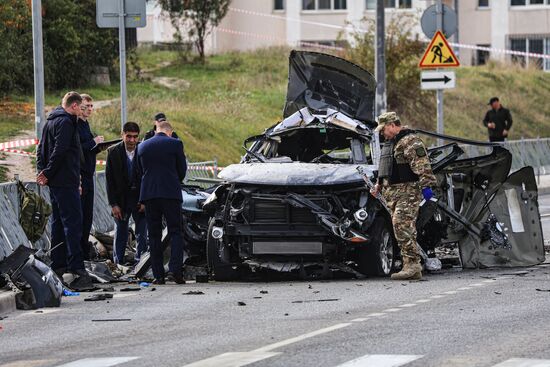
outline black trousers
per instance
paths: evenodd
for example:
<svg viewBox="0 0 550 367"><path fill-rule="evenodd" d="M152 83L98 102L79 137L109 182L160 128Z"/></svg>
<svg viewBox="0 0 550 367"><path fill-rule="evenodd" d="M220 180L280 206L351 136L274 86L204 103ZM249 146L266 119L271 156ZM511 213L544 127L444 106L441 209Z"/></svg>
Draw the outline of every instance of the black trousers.
<svg viewBox="0 0 550 367"><path fill-rule="evenodd" d="M89 237L92 226L93 218L94 196L94 186L90 187L83 187L82 190L81 200L82 214L82 236L81 241L82 255L84 260L90 260L91 247L89 243Z"/></svg>
<svg viewBox="0 0 550 367"><path fill-rule="evenodd" d="M506 138L502 136L500 137L489 136L489 141L492 142L504 142Z"/></svg>
<svg viewBox="0 0 550 367"><path fill-rule="evenodd" d="M150 199L145 204L146 209L145 211L148 233L148 243L150 251L152 268L153 274L156 279L164 278L163 250L162 241L162 218L165 218L169 236L171 241L171 252L169 264L169 271L177 275L182 275L184 246L181 222L181 201L172 199Z"/></svg>

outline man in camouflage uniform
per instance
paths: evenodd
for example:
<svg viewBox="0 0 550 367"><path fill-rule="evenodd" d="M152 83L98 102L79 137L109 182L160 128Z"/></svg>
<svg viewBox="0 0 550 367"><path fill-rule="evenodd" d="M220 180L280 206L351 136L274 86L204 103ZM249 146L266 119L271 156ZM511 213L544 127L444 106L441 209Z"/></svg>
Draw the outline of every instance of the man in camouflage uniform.
<svg viewBox="0 0 550 367"><path fill-rule="evenodd" d="M399 273L393 274L391 278L397 280L422 279L422 270L419 251L416 242L417 233L416 222L420 204L423 198L429 200L433 195L432 189L436 189L437 181L432 171L425 145L415 132L401 125L399 118L395 112L388 112L379 116L376 131L384 135L386 142L383 147L380 162L378 182L374 189L375 193L381 191L391 212L394 231L395 236L400 247L403 260L403 268Z"/></svg>

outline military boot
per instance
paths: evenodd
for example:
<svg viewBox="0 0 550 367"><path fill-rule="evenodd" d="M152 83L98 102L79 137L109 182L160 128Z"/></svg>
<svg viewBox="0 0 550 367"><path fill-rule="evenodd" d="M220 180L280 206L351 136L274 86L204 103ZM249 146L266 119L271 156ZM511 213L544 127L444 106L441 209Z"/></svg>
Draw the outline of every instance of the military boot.
<svg viewBox="0 0 550 367"><path fill-rule="evenodd" d="M392 280L420 280L422 277L422 267L419 261L415 261L408 258L403 258L403 267L401 271L397 273L392 274L391 277Z"/></svg>

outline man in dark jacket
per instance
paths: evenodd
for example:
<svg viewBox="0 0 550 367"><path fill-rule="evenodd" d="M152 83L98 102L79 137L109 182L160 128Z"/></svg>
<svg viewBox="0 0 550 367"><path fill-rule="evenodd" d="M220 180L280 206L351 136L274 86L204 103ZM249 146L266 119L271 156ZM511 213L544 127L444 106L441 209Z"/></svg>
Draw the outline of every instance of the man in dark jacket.
<svg viewBox="0 0 550 367"><path fill-rule="evenodd" d="M165 218L168 231L171 241L171 254L167 279L180 284L184 283L182 274L184 246L182 232L181 204L182 200L181 183L185 177L187 167L184 152L183 143L179 140L170 137L173 127L167 122L160 122L157 126L157 132L154 137L140 144L137 154L137 167L140 186L140 202L145 204L145 209L149 238L149 246L153 273L156 284L164 284L165 278L163 260L163 247L161 242L162 226L162 218Z"/></svg>
<svg viewBox="0 0 550 367"><path fill-rule="evenodd" d="M39 144L37 155L37 166L39 173L36 181L41 185L49 186L52 207L51 230L51 250L52 268L57 274L62 276L66 269L78 276L69 286L80 291L94 288L91 279L85 270L80 243L82 235L82 214L79 191L80 181L80 168L81 150L76 122L82 100L81 96L75 92L69 92L64 96L61 107L56 108L48 117L42 133L42 139Z"/></svg>
<svg viewBox="0 0 550 367"><path fill-rule="evenodd" d="M147 231L143 205L138 205L139 194L135 172L135 157L140 130L138 124L134 122L128 122L123 125L122 137L123 141L109 148L106 166L106 186L109 203L112 209L112 214L115 220L116 228L113 253L114 262L123 265L126 245L128 240L128 230L130 217L134 218L137 247L135 258L136 262L140 260L141 254L145 252L147 247Z"/></svg>
<svg viewBox="0 0 550 367"><path fill-rule="evenodd" d="M103 135L94 137L91 131L88 119L91 115L93 111L93 99L87 94L81 94L82 99L81 112L78 119L77 125L84 161L81 167L81 199L82 213L83 217L81 246L84 260L90 260L90 254L89 235L91 230L93 219L94 189L94 179L96 164L96 156L99 151L96 145L104 141Z"/></svg>
<svg viewBox="0 0 550 367"><path fill-rule="evenodd" d="M146 133L143 140L147 140L155 136L157 129L158 124L162 122L167 122L166 114L162 113L157 113L154 117L154 125L152 129L146 132ZM172 130L171 137L174 138L179 139L178 135L173 131Z"/></svg>
<svg viewBox="0 0 550 367"><path fill-rule="evenodd" d="M490 99L489 104L492 108L486 114L482 124L488 128L489 140L491 142L504 142L507 137L513 122L510 111L502 106L497 96Z"/></svg>

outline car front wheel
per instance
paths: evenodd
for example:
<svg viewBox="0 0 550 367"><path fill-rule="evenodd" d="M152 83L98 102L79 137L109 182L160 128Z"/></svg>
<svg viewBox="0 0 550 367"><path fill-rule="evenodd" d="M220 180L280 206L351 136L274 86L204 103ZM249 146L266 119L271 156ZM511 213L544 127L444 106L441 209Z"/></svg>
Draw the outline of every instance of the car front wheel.
<svg viewBox="0 0 550 367"><path fill-rule="evenodd" d="M370 241L362 248L358 249L359 253L357 257L358 270L365 275L374 276L389 276L394 268L395 241L391 229L391 223L383 217L376 218L369 231L369 235Z"/></svg>

